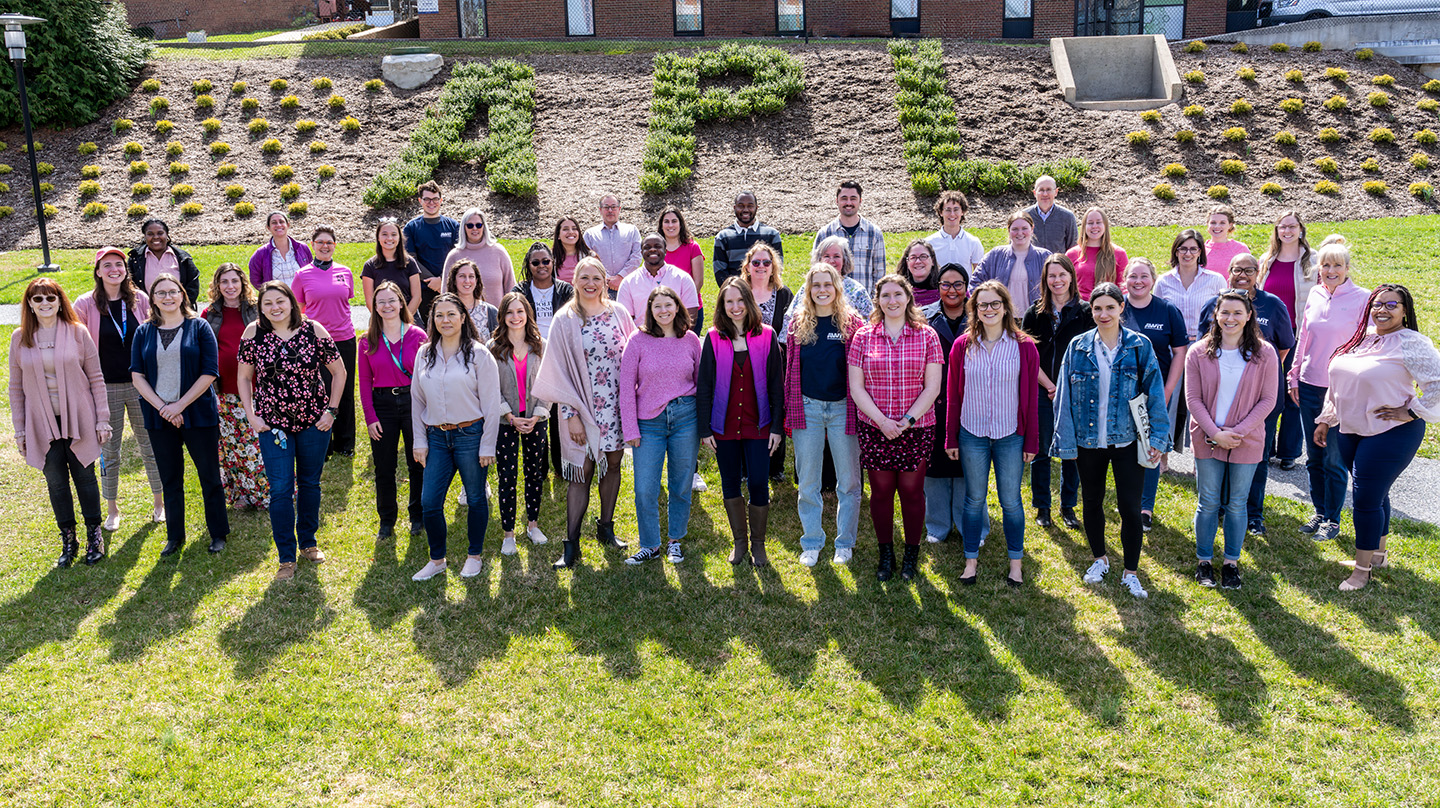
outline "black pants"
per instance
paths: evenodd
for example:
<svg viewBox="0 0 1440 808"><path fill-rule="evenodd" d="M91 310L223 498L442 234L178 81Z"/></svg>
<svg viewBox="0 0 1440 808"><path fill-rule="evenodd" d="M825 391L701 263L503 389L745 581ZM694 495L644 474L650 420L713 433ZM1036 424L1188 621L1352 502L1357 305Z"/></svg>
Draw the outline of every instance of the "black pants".
<svg viewBox="0 0 1440 808"><path fill-rule="evenodd" d="M1084 529L1093 555L1097 557L1106 555L1106 522L1104 503L1107 491L1107 473L1113 469L1118 508L1121 518L1121 536L1125 570L1136 570L1142 549L1141 499L1143 491L1144 469L1137 460L1136 448L1133 443L1122 447L1109 447L1102 449L1079 448L1076 461L1080 477Z"/></svg>
<svg viewBox="0 0 1440 808"><path fill-rule="evenodd" d="M398 396L393 392L396 388L378 388L372 391L373 406L381 431L381 439L371 441L372 458L375 466L376 507L380 527L394 527L398 516L396 475L399 458L398 452L402 435L404 439L404 454L409 476L408 516L412 524L424 521L421 500L423 484L423 467L414 460L413 451L414 438L411 411L411 397L407 388L397 388L402 391Z"/></svg>
<svg viewBox="0 0 1440 808"><path fill-rule="evenodd" d="M545 480L548 473L548 443L545 425L541 424L525 435L508 424L501 424L497 441L496 454L498 493L502 530L511 531L515 528L516 513L517 477L522 449L524 457L525 505L528 521L538 521Z"/></svg>
<svg viewBox="0 0 1440 808"><path fill-rule="evenodd" d="M62 530L75 528L74 501L71 494L70 485L73 479L85 525L89 527L101 524L103 520L100 504L100 491L94 464L82 465L71 449L71 438L52 441L45 457L43 472L57 526Z"/></svg>
<svg viewBox="0 0 1440 808"><path fill-rule="evenodd" d="M558 405L551 405L547 428L549 436L549 449L550 467L556 475L562 477L562 462L560 457L561 441L558 411Z"/></svg>
<svg viewBox="0 0 1440 808"><path fill-rule="evenodd" d="M346 370L346 379L344 388L331 434L330 452L341 452L353 455L356 441L355 397L354 392L356 384L357 340L353 338L335 342ZM322 375L328 395L331 378L330 374L322 369Z"/></svg>
<svg viewBox="0 0 1440 808"><path fill-rule="evenodd" d="M741 496L741 477L746 479L750 495L749 505L760 507L770 505L768 472L772 458L778 455L783 459L783 451L777 451L776 455L768 455L768 439L717 439L715 453L724 499L731 499Z"/></svg>
<svg viewBox="0 0 1440 808"><path fill-rule="evenodd" d="M167 540L172 541L185 541L185 472L184 455L188 453L195 468L201 491L207 529L211 540L226 538L230 531L219 459L219 426L177 428L167 423L158 428L148 430L162 486L165 509Z"/></svg>

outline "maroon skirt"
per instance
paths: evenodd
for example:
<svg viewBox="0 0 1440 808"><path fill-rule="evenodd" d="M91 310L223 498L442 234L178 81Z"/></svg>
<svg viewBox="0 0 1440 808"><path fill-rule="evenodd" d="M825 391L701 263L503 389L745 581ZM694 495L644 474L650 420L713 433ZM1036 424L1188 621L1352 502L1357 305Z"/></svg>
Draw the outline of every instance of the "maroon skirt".
<svg viewBox="0 0 1440 808"><path fill-rule="evenodd" d="M872 425L861 423L858 427L858 439L862 468L872 470L903 472L923 471L934 443L934 426L914 427L906 430L894 441L886 439L881 431Z"/></svg>

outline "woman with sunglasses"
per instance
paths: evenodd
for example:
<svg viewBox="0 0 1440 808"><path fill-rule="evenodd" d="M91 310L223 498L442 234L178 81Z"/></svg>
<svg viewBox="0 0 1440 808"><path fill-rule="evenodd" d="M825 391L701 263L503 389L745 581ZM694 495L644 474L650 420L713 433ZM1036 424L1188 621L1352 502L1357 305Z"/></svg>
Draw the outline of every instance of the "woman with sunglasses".
<svg viewBox="0 0 1440 808"><path fill-rule="evenodd" d="M1329 366L1329 384L1314 435L1315 444L1325 449L1330 441L1338 442L1342 462L1351 474L1356 545L1353 574L1339 585L1341 591L1355 591L1367 585L1374 567L1388 567L1387 541L1390 523L1390 489L1414 458L1425 435L1425 422L1440 422L1440 356L1431 340L1419 332L1413 299L1405 285L1380 283L1368 298L1368 318L1362 319L1353 335L1336 352Z"/></svg>
<svg viewBox="0 0 1440 808"><path fill-rule="evenodd" d="M150 304L147 295L136 286L128 269L124 252L114 247L103 247L96 253L93 289L74 301L74 311L86 328L98 351L108 404L110 437L102 447L100 462L101 495L108 505L103 529L113 532L119 528L121 516L118 500L124 426L128 419L140 453L153 499L151 521L164 522L163 488L148 432L145 428L139 397L130 373L131 348L136 330L149 318Z"/></svg>
<svg viewBox="0 0 1440 808"><path fill-rule="evenodd" d="M20 326L11 335L8 357L10 409L17 450L30 466L42 470L63 548L55 566L68 568L80 553L71 487L73 481L85 526L86 551L83 560L88 566L105 558L100 498L94 465L111 433L107 399L100 359L92 338L57 282L48 277L30 281L24 292Z"/></svg>
<svg viewBox="0 0 1440 808"><path fill-rule="evenodd" d="M384 281L374 290L369 327L359 346L358 357L359 385L362 410L367 427L375 470L376 507L379 524L377 540L392 537L398 515L396 474L398 465L400 440L404 439L409 484L408 513L411 535L417 534L424 530L421 496L424 478L424 467L414 458L415 440L413 427L411 385L414 377L416 356L427 337L425 331L412 323L411 310L398 286L390 281Z"/></svg>
<svg viewBox="0 0 1440 808"><path fill-rule="evenodd" d="M1224 549L1220 585L1226 589L1241 589L1239 560L1247 525L1247 505L1252 479L1264 456L1265 420L1274 408L1279 388L1279 359L1275 348L1262 338L1250 296L1243 290L1228 289L1218 296L1209 331L1188 350L1185 362L1187 407L1196 467L1197 508L1194 520L1197 559L1196 580L1206 588L1217 585L1213 564L1214 541L1223 513Z"/></svg>
<svg viewBox="0 0 1440 808"><path fill-rule="evenodd" d="M574 272L579 260L594 254L593 250L588 246L578 220L571 216L563 216L557 222L553 233L551 251L555 263L555 277L560 281L573 284Z"/></svg>
<svg viewBox="0 0 1440 808"><path fill-rule="evenodd" d="M239 266L233 263L225 263L216 268L209 290L210 304L201 315L211 327L217 342L219 376L217 380L221 474L227 502L233 508L251 507L262 510L268 507L269 491L257 437L247 421L238 391L238 350L244 330L260 316L256 292Z"/></svg>
<svg viewBox="0 0 1440 808"><path fill-rule="evenodd" d="M542 242L536 241L527 249L522 266L523 280L511 290L521 294L529 304L542 338L548 341L551 327L555 314L571 301L574 295L574 286L556 276L557 264L553 250ZM561 473L559 420L557 407L551 403L547 421L550 466L558 477Z"/></svg>
<svg viewBox="0 0 1440 808"><path fill-rule="evenodd" d="M153 304L148 321L137 330L132 348L131 376L142 401L146 427L150 434L164 490L167 541L160 554L164 558L179 552L185 543L185 478L183 456L187 452L196 471L203 502L210 553L223 551L230 530L219 458L219 414L212 386L219 374L218 348L212 328L195 314L177 277L163 273L152 283L149 292Z"/></svg>
<svg viewBox="0 0 1440 808"><path fill-rule="evenodd" d="M401 228L395 218L389 217L380 220L375 231L375 257L366 260L362 268L361 279L366 310L374 311L374 295L377 288L387 281L394 284L400 289L411 319L415 318L422 296L421 274L418 262L407 253Z"/></svg>
<svg viewBox="0 0 1440 808"><path fill-rule="evenodd" d="M475 264L480 286L476 294L493 307L515 284L514 266L508 252L497 240L489 227L485 214L477 208L470 208L462 217L462 241L446 256L442 278L442 287L449 287L448 277L454 265L462 259L468 259Z"/></svg>
<svg viewBox="0 0 1440 808"><path fill-rule="evenodd" d="M326 560L316 541L321 500L320 480L336 420L337 406L349 385L345 365L326 328L305 317L291 287L280 281L269 281L259 290L260 319L246 327L237 355L238 391L251 427L258 435L270 490L269 517L279 562L274 580L285 581L295 577L297 552L315 564Z"/></svg>
<svg viewBox="0 0 1440 808"><path fill-rule="evenodd" d="M311 263L313 259L309 246L290 236L291 222L285 212L275 211L266 216L266 229L270 236L269 241L255 250L248 262L249 279L252 285L257 288L272 280L280 280L288 285L301 268Z"/></svg>

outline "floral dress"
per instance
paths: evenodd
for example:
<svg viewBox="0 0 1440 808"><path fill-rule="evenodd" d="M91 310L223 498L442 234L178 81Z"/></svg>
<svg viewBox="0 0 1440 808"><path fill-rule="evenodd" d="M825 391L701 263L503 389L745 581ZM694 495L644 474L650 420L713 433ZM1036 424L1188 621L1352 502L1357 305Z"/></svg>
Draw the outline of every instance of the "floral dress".
<svg viewBox="0 0 1440 808"><path fill-rule="evenodd" d="M619 451L624 445L619 403L620 371L621 360L626 340L616 317L609 311L590 318L580 328L586 364L589 370L592 395L591 408L600 432L600 447L603 452Z"/></svg>

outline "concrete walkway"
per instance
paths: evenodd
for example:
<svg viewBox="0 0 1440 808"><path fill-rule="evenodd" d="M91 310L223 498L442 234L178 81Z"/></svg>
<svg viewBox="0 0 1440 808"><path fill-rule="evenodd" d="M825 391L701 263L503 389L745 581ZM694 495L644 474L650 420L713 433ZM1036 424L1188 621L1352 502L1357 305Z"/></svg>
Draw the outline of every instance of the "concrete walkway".
<svg viewBox="0 0 1440 808"><path fill-rule="evenodd" d="M1392 507L1396 516L1433 524L1440 524L1440 499L1433 494L1440 489L1440 461L1416 457L1392 489ZM1271 465L1266 494L1309 503L1308 477L1303 464L1290 471L1284 471ZM1194 475L1193 457L1189 454L1173 453L1169 456L1171 468L1181 473ZM0 325L18 325L20 310L19 304L0 304ZM368 327L369 315L364 306L352 306L351 317L358 332ZM1347 490L1347 506L1351 504Z"/></svg>
<svg viewBox="0 0 1440 808"><path fill-rule="evenodd" d="M323 23L254 40L254 44L284 43L291 42L300 42L305 35L318 32L355 25L357 21L337 21L339 22Z"/></svg>

